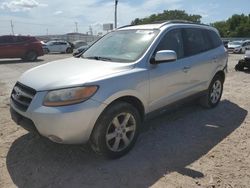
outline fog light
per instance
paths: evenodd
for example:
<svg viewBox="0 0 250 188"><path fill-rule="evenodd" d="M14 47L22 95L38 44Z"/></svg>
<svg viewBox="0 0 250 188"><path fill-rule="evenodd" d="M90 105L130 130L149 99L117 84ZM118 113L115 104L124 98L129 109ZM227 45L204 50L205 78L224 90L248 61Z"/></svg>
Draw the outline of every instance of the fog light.
<svg viewBox="0 0 250 188"><path fill-rule="evenodd" d="M61 143L64 141L62 139L54 135L49 135L48 138L52 141L57 143Z"/></svg>

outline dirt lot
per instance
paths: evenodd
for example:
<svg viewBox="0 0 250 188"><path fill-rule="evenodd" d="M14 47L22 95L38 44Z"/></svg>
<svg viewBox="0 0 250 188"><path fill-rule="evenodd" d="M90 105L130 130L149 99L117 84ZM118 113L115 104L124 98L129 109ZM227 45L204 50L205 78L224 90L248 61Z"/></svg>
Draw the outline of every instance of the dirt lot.
<svg viewBox="0 0 250 188"><path fill-rule="evenodd" d="M250 187L250 116L248 112L250 108L250 72L235 72L233 68L241 55L229 55L229 72L225 83L222 101L216 109L206 110L195 104L184 105L171 112L164 112L158 116L144 123L145 129L139 138L135 148L126 156L117 160L106 160L97 156L86 146L71 146L55 144L46 139L33 136L14 124L10 118L9 111L9 97L11 89L16 80L25 70L52 60L66 57L69 55L47 55L39 59L45 59L34 63L27 63L16 60L0 60L0 188L18 187L23 188L48 187L167 187L216 187L235 188Z"/></svg>

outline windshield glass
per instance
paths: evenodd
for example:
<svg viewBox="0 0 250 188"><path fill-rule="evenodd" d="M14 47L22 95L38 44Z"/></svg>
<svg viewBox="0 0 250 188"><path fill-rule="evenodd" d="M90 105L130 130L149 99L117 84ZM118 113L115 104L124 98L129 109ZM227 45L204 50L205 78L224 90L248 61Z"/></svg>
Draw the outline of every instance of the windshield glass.
<svg viewBox="0 0 250 188"><path fill-rule="evenodd" d="M231 45L240 45L244 42L237 41L233 41L235 42L230 42Z"/></svg>
<svg viewBox="0 0 250 188"><path fill-rule="evenodd" d="M53 45L54 42L52 41L50 41L45 44L47 45Z"/></svg>
<svg viewBox="0 0 250 188"><path fill-rule="evenodd" d="M82 57L85 58L91 59L111 61L120 62L131 62L135 61L140 58L147 49L151 43L158 33L160 31L156 30L124 30L120 31L117 31L109 33L94 44L84 53Z"/></svg>

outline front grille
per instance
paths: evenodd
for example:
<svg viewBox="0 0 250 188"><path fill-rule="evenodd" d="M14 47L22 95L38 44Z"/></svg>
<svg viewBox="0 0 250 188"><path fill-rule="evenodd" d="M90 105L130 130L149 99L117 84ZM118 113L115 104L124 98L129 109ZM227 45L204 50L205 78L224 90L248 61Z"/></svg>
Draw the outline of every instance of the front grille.
<svg viewBox="0 0 250 188"><path fill-rule="evenodd" d="M33 89L18 82L17 82L13 89L11 94L11 98L16 108L17 108L22 111L26 111L28 108L32 100L36 93L37 92Z"/></svg>

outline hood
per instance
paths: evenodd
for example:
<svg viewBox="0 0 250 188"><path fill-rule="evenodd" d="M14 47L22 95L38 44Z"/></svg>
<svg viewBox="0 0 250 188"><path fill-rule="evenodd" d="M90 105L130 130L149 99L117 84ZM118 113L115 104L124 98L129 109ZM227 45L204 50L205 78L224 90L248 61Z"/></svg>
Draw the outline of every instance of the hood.
<svg viewBox="0 0 250 188"><path fill-rule="evenodd" d="M103 61L92 60L80 58L76 58L72 57L73 58L69 58L48 63L31 69L27 71L20 77L19 82L34 89L38 91L56 89L61 88L90 83L106 76L128 70L133 68L133 64L127 63L118 63Z"/></svg>

